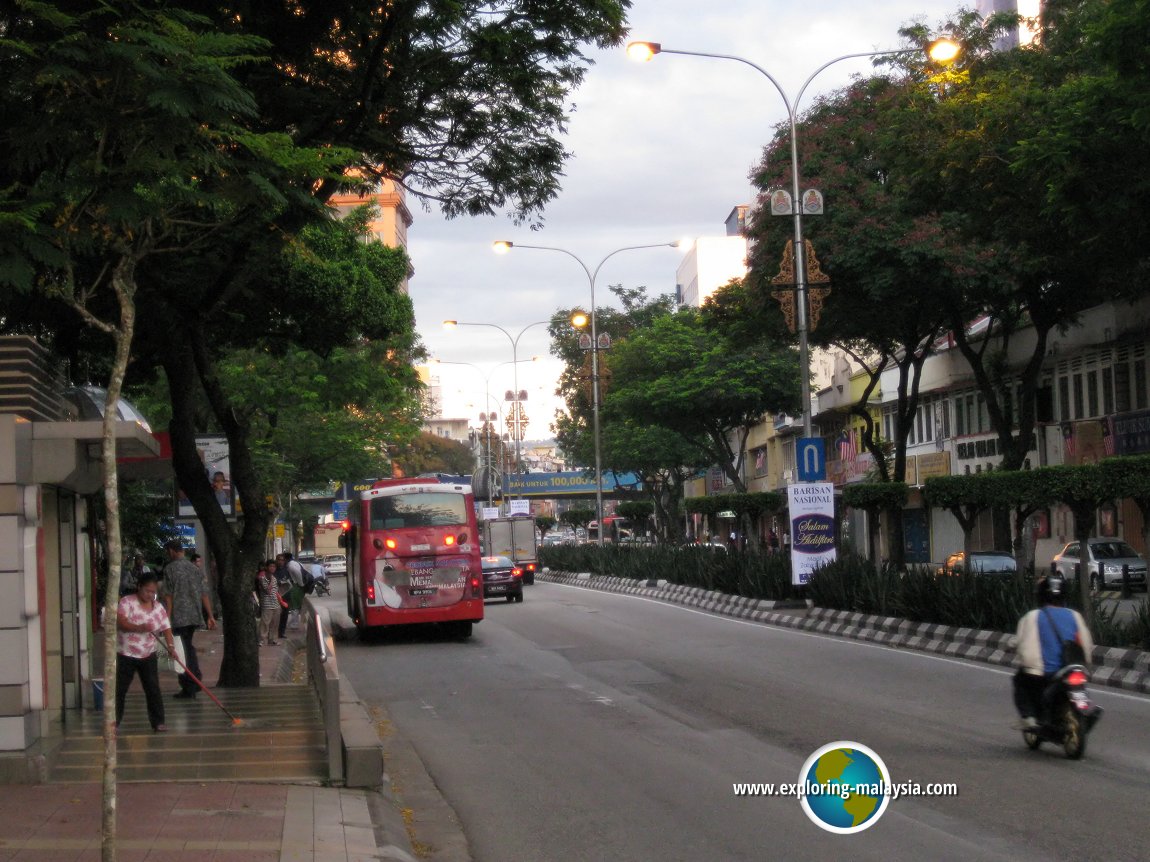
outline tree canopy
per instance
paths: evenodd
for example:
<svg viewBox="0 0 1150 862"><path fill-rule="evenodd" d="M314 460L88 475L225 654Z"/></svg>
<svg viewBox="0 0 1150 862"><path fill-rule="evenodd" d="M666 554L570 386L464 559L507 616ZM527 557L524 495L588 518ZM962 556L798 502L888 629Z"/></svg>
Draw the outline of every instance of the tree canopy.
<svg viewBox="0 0 1150 862"><path fill-rule="evenodd" d="M797 357L789 345L763 340L731 340L718 331L707 328L698 310L687 308L656 319L618 345L611 356L612 386L605 400L606 413L672 431L707 457L709 462L719 465L737 490L746 491L740 464L747 433L764 415L795 406Z"/></svg>
<svg viewBox="0 0 1150 862"><path fill-rule="evenodd" d="M346 237L321 226L331 218L322 205L337 189L371 189L380 176L396 180L451 215L509 210L518 219L535 219L558 189L565 153L560 143L572 93L587 69L584 46L619 42L628 0L369 4L353 0L288 4L183 2L156 4L112 1L95 7L71 2L9 4L0 15L5 132L0 141L0 277L25 284L89 286L115 271L115 254L127 243L180 252L135 257L131 307L145 323L134 343L129 381L162 369L171 400L170 425L174 469L205 528L222 576L226 621L245 619L246 575L261 556L271 514L261 449L267 416L252 410L232 369L271 370L278 356L317 380L318 362L295 351L306 348L328 362L349 358L366 341L377 342L395 379L385 389L394 418L410 385L409 361L416 355L410 310L395 277L407 264L371 248L355 261ZM196 431L223 433L229 440L233 479L245 502L243 524L229 525L205 482L195 445ZM37 330L54 348L78 355L92 344L71 321L26 302L5 305L5 325ZM259 656L228 637L220 684L256 685ZM47 227L82 253L70 261L61 255ZM95 361L90 366L100 378L112 363ZM105 225L81 221L94 213ZM71 207L61 219L56 201Z"/></svg>

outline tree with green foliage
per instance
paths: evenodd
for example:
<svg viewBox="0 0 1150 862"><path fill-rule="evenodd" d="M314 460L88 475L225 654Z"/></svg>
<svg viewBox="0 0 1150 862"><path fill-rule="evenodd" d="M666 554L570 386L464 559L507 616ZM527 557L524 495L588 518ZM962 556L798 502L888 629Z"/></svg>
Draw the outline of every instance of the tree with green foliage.
<svg viewBox="0 0 1150 862"><path fill-rule="evenodd" d="M426 431L420 431L410 443L391 448L393 462L398 464L404 475L413 476L426 473L442 473L460 476L471 476L476 466L474 453L468 444L442 437Z"/></svg>
<svg viewBox="0 0 1150 862"><path fill-rule="evenodd" d="M741 462L749 430L766 414L795 407L797 356L789 347L764 340L748 341L727 339L722 332L706 328L702 315L695 309L686 309L657 319L614 348L609 364L613 381L605 399L604 412L661 427L674 433L720 467L737 490L746 491Z"/></svg>
<svg viewBox="0 0 1150 862"><path fill-rule="evenodd" d="M1132 499L1138 508L1142 519L1143 547L1150 548L1150 455L1140 455L1104 459L1100 466L1103 473L1103 485L1111 489L1114 499Z"/></svg>
<svg viewBox="0 0 1150 862"><path fill-rule="evenodd" d="M542 538L555 527L558 522L554 517L543 515L539 515L535 517L535 526L539 531Z"/></svg>
<svg viewBox="0 0 1150 862"><path fill-rule="evenodd" d="M897 538L901 539L902 534L901 529L895 530L892 525L896 522L901 524L901 512L909 496L909 487L903 482L877 482L852 484L844 486L842 502L844 506L865 511L868 515L869 532L868 539L868 557L872 560L879 560L877 539L879 534L879 526L884 515L887 519L889 541L893 542Z"/></svg>
<svg viewBox="0 0 1150 862"><path fill-rule="evenodd" d="M979 250L968 246L948 214L930 208L930 202L907 194L917 178L921 149L929 147L936 134L930 126L937 103L936 77L917 53L907 54L902 66L858 81L818 102L801 119L798 136L804 185L822 190L829 203L824 215L803 222L822 270L830 278L830 294L810 338L812 344L833 346L846 353L869 374L869 386L850 411L864 423L862 439L884 481L904 481L906 468L906 442L917 412L922 368L949 322L939 296L985 277L986 269ZM788 219L773 218L765 207L750 229L757 241L749 279L761 293L788 287L772 283L792 227ZM790 184L790 128L784 124L767 149L755 181L764 194ZM884 371L896 371L893 432L893 462L888 467L885 448L868 402ZM913 33L910 40L925 45L926 33ZM932 300L915 300L927 288Z"/></svg>
<svg viewBox="0 0 1150 862"><path fill-rule="evenodd" d="M590 522L596 518L596 513L594 509L577 508L573 508L559 514L559 521L564 524L577 528L585 529Z"/></svg>
<svg viewBox="0 0 1150 862"><path fill-rule="evenodd" d="M605 401L601 405L601 447L603 468L637 475L658 513L658 523L664 541L677 542L682 534L680 508L686 481L708 463L706 454L675 432L615 411ZM566 363L558 386L567 408L556 420L557 438L561 449L575 462L584 465L594 463L594 442L592 432L592 395L590 387L590 356L579 346L578 333L566 323L575 309L561 309L555 313L551 327L552 351ZM610 288L622 308L603 306L597 311L597 331L611 337L615 349L635 333L649 326L656 319L671 313L675 305L670 294L649 299L644 288L629 289L616 284ZM610 393L613 383L609 352L600 353L603 396Z"/></svg>
<svg viewBox="0 0 1150 862"><path fill-rule="evenodd" d="M284 280L284 260L299 243L303 227L330 220L322 205L339 188L371 188L379 176L394 179L451 215L483 213L509 208L518 219L533 219L558 191L564 153L558 138L566 121L569 96L586 71L585 44L612 45L622 39L626 0L497 4L469 1L448 6L408 3L381 5L345 0L253 7L184 0L213 39L219 66L235 74L239 87L215 87L199 70L168 64L183 74L180 90L151 69L137 79L156 103L195 120L189 96L223 102L234 131L230 138L201 123L198 141L216 156L229 158L234 170L217 178L203 161L189 158L182 175L233 195L229 213L197 212L180 225L188 232L216 226L210 247L148 260L137 272L136 304L147 325L137 343L131 374L162 367L172 399L170 428L175 471L205 528L222 576L226 618L242 619L246 575L261 556L271 514L252 448L257 435L222 384L221 358L235 348L266 346L276 354L289 342L324 355L367 339L381 343L401 381L413 352L411 324L378 270L367 309L344 293L334 296L322 271L302 275L328 303L294 302L302 286ZM78 89L35 99L13 87L13 107L41 121L24 140L54 158L52 134L72 143L99 142L100 136L76 136L67 121L87 109L106 126L131 122ZM199 430L227 436L235 483L246 504L241 529L233 532L200 475L194 437ZM30 4L11 11L2 30L11 49L1 61L19 79L28 47L58 39L57 5ZM258 656L238 643L248 638L226 637L221 685L257 685ZM3 264L18 273L41 264L45 247L25 233L0 241L32 264ZM96 26L89 32L101 45L128 55L136 48L131 40L107 40L108 26ZM138 139L156 141L156 153L170 152L164 123L153 123ZM5 224L19 227L36 207L4 204ZM24 168L30 161L8 152L5 166ZM114 3L93 13L114 17L120 10ZM323 319L353 321L351 328L324 325ZM165 190L162 184L144 183L137 189ZM237 42L247 48L245 57L234 56ZM263 194L240 197L247 188Z"/></svg>
<svg viewBox="0 0 1150 862"><path fill-rule="evenodd" d="M1048 201L1052 179L1067 175L1051 168L1057 161L1050 152L1035 160L1034 148L1054 135L1065 144L1078 134L1058 125L1068 119L1057 106L1068 90L1078 90L1083 33L1071 36L1075 26L1058 14L1045 14L1036 46L1007 52L985 51L985 31L968 27L964 38L969 46L931 116L936 128L933 147L922 149L918 174L907 192L948 214L968 247L977 250L993 276L969 281L962 291L942 293L950 337L971 368L996 440L1003 470L1021 470L1031 448L1037 417L1037 393L1043 379L1050 336L1074 323L1079 313L1111 293L1099 281L1098 255L1087 251L1083 236L1069 224L1065 207L1052 208ZM1092 112L1071 122L1111 127ZM1074 181L1075 196L1088 192L1086 186Z"/></svg>
<svg viewBox="0 0 1150 862"><path fill-rule="evenodd" d="M110 2L96 5L23 3L7 6L0 19L0 68L5 132L0 147L0 278L16 288L50 298L107 339L102 346L109 360L101 458L109 561L113 571L122 559L119 494L114 434L116 410L136 336L140 297L148 290L150 269L168 260L193 258L218 240L244 207L268 206L268 174L277 169L266 138L243 127L258 114L254 100L233 75L262 45L248 35L216 33L205 20L177 8ZM115 859L115 785L116 745L112 699L105 708L103 859ZM114 691L116 674L115 625L106 626L104 681ZM116 619L117 590L107 588L105 618Z"/></svg>
<svg viewBox="0 0 1150 862"><path fill-rule="evenodd" d="M581 348L579 341L580 332L570 325L571 316L582 308L577 307L557 309L549 327L552 354L565 362L559 379L557 393L563 398L566 410L556 416L556 437L560 448L571 462L582 465L594 464L594 443L592 431L593 395L591 385L591 353ZM621 285L610 285L609 291L622 308L615 308L608 304L601 305L596 312L597 333L610 338L613 345L618 344L659 317L671 313L674 307L673 298L668 294L649 299L645 288L626 288ZM633 469L617 461L606 437L608 429L605 422L601 430L604 468L627 473ZM605 396L612 386L608 352L600 352L601 395Z"/></svg>
<svg viewBox="0 0 1150 862"><path fill-rule="evenodd" d="M317 222L316 209L342 188L370 190L381 176L396 181L451 216L511 209L518 219L532 219L557 192L565 154L557 139L566 119L567 99L586 71L585 44L614 44L622 37L625 0L569 3L555 0L505 6L473 1L444 5L305 1L289 6L236 11L234 4L194 3L224 31L239 30L266 40L268 61L241 77L260 107L260 131L279 136L284 146L329 154L321 165L301 160L275 180L283 205L256 213L215 248L211 257L179 262L151 274L168 292L150 291L149 317L158 323L140 363L162 366L173 397L173 462L181 484L203 522L235 602L242 602L242 580L259 556L271 513L264 508L266 490L250 453L257 433L235 408L220 381L220 352L251 341L251 332L260 331L274 353L290 342L323 355L366 339L381 345L398 380L406 380L415 350L410 314L392 278L374 261L362 262L373 301L365 305L348 292L321 290L324 302L316 304L312 288L282 279L283 263L305 226ZM232 532L198 478L193 435L197 397L211 406L211 426L228 437L236 486L250 503L239 535ZM254 657L226 653L220 676L223 684L250 685L257 681ZM323 271L302 276L305 283L327 278ZM320 318L351 323L345 326L324 326Z"/></svg>

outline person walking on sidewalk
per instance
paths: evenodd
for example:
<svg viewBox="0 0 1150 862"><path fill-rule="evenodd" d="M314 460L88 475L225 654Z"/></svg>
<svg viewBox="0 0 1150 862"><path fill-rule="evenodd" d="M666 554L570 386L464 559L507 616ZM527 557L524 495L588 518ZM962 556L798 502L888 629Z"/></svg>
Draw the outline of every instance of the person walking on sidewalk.
<svg viewBox="0 0 1150 862"><path fill-rule="evenodd" d="M197 656L193 641L194 633L202 623L210 630L215 628L215 619L212 609L210 594L203 571L185 558L184 548L178 540L171 540L165 546L170 562L164 567L161 597L171 620L173 632L180 637L185 651L186 669L198 679L202 678ZM180 690L174 697L182 699L195 699L198 687L188 673L181 673L178 677Z"/></svg>
<svg viewBox="0 0 1150 862"><path fill-rule="evenodd" d="M278 554L274 562L276 569L276 576L279 588L279 604L281 609L278 624L278 639L283 641L286 637L286 628L290 611L289 605L284 597L290 592L291 584L286 567L286 561L283 554Z"/></svg>
<svg viewBox="0 0 1150 862"><path fill-rule="evenodd" d="M291 618L291 625L293 629L298 628L300 609L303 601L305 582L302 565L294 559L291 552L284 552L277 557L277 562L284 566L291 584L288 600Z"/></svg>
<svg viewBox="0 0 1150 862"><path fill-rule="evenodd" d="M116 727L122 722L127 693L137 672L144 691L149 721L155 732L166 732L165 712L160 686L156 650L159 637L163 637L170 654L175 652L173 635L166 609L157 599L157 575L150 570L137 575L137 592L121 597L117 613L117 677L115 708Z"/></svg>
<svg viewBox="0 0 1150 862"><path fill-rule="evenodd" d="M273 627L280 611L279 586L276 576L277 567L274 560L267 560L257 580L257 590L260 602L261 615L259 625L259 645L274 645L279 642L273 638Z"/></svg>

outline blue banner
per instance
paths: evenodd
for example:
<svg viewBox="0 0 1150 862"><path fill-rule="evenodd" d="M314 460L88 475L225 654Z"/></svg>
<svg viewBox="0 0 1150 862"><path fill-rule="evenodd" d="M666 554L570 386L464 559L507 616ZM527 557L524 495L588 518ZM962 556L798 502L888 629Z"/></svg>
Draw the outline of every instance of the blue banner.
<svg viewBox="0 0 1150 862"><path fill-rule="evenodd" d="M596 483L594 477L582 471L567 471L563 472L537 473L518 475L511 474L504 477L504 489L507 496L546 497L585 495L594 495L596 491ZM603 474L603 494L613 494L619 491L642 491L642 485L636 473L616 473L609 471Z"/></svg>

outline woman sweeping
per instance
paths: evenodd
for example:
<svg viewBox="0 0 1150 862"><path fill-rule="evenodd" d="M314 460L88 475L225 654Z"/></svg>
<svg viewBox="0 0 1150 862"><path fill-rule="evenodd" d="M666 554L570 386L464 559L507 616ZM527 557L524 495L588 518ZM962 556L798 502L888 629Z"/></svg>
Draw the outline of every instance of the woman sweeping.
<svg viewBox="0 0 1150 862"><path fill-rule="evenodd" d="M157 575L151 571L139 574L136 593L127 595L120 599L117 615L117 651L116 724L118 728L123 717L126 695L134 677L138 672L145 695L149 720L154 732L166 732L164 706L159 681L158 663L156 653L158 640L162 635L170 653L175 653L174 641L168 615L162 603L157 600Z"/></svg>

